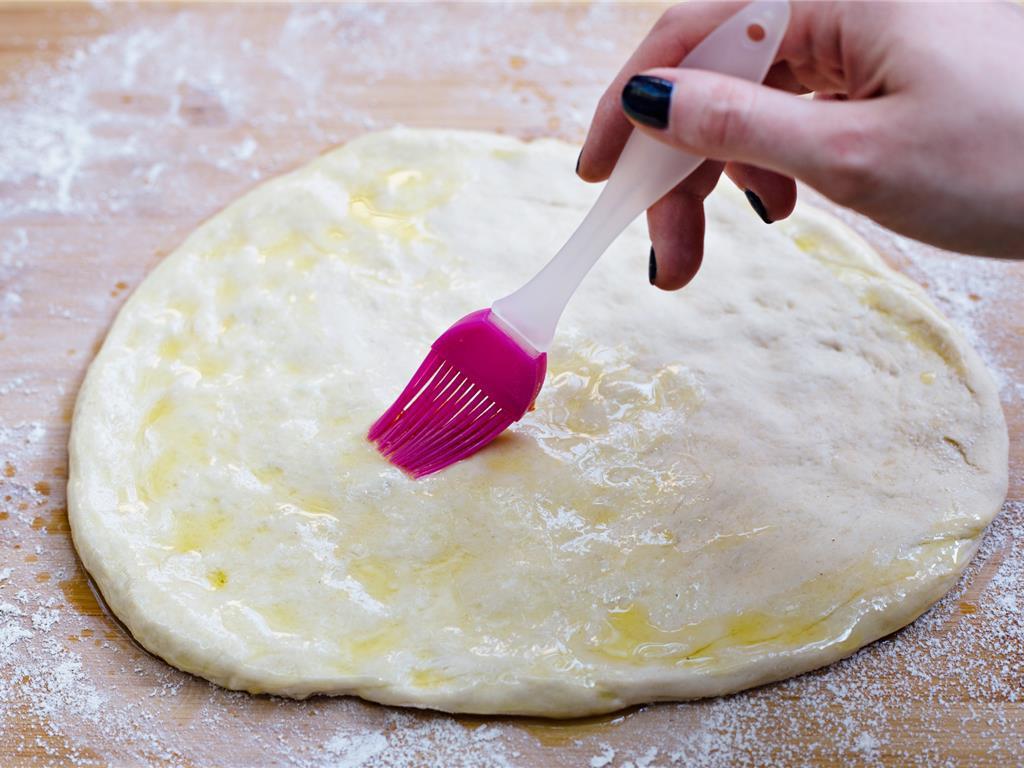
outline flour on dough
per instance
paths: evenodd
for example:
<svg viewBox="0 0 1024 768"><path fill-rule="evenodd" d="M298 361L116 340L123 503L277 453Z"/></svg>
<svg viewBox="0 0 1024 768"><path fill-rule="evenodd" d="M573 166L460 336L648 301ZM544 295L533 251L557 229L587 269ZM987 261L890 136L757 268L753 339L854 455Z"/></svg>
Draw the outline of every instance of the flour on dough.
<svg viewBox="0 0 1024 768"><path fill-rule="evenodd" d="M722 694L820 667L911 621L953 584L1006 495L1007 433L993 383L976 355L915 285L892 271L856 236L822 213L803 207L786 223L766 228L727 184L709 198L705 267L684 292L662 294L646 284L647 236L641 221L625 232L585 282L562 319L537 409L485 451L437 475L414 482L384 461L363 436L422 359L430 342L454 320L517 287L558 250L598 192L572 174L576 148L549 139L530 143L482 133L396 130L365 136L253 191L204 224L148 277L124 306L80 390L71 439L70 518L77 550L112 609L144 646L176 666L228 687L291 696L352 693L380 702L467 712L572 716L613 710L632 703Z"/></svg>

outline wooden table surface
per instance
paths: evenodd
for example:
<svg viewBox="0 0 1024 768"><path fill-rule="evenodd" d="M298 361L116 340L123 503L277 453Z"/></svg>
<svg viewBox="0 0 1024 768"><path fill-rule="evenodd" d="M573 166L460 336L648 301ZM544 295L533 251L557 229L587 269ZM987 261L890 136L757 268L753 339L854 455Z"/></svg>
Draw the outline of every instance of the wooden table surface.
<svg viewBox="0 0 1024 768"><path fill-rule="evenodd" d="M657 6L464 5L314 6L249 5L127 6L0 4L0 766L49 764L627 766L808 764L1007 765L1024 763L1024 449L1024 265L969 259L910 244L849 213L842 215L930 293L979 349L998 379L1011 434L1011 498L986 537L981 553L955 591L916 623L830 668L724 699L636 708L615 716L560 724L530 719L457 717L381 707L349 698L290 701L228 692L175 670L141 650L100 604L71 548L65 510L66 442L73 403L85 369L126 296L197 224L254 185L366 130L397 124L493 129L525 137L556 135L579 143L602 86L660 12ZM637 254L638 283L646 276L646 254Z"/></svg>

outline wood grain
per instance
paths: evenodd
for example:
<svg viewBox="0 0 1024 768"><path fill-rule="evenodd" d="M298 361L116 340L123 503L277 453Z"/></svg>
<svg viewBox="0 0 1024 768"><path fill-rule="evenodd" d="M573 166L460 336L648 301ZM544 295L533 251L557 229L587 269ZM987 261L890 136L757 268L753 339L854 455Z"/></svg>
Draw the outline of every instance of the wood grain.
<svg viewBox="0 0 1024 768"><path fill-rule="evenodd" d="M288 701L230 693L178 672L141 650L105 608L75 557L65 517L66 439L78 386L118 308L151 268L199 223L262 179L282 172L369 128L404 124L498 130L529 138L549 134L580 142L597 95L660 11L657 5L397 6L361 8L210 5L99 6L27 3L0 5L0 112L12 122L0 125L0 164L0 239L0 394L0 567L14 571L0 586L0 605L24 589L26 616L50 600L62 614L46 635L81 661L83 680L98 690L112 714L96 719L37 706L48 698L0 658L7 685L0 697L0 764L320 764L345 755L323 748L336 733L383 732L392 744L365 764L445 764L584 765L611 749L610 765L721 764L852 763L1009 765L1024 762L1024 697L1020 697L1024 652L1014 635L985 630L995 614L993 580L1006 578L1004 563L1021 562L1024 488L1024 308L1024 265L984 263L924 248L909 251L879 228L849 213L841 215L956 315L967 319L1000 378L1011 437L1011 501L988 546L956 592L916 627L876 643L848 662L781 684L713 702L639 707L613 716L567 723L396 712L348 698ZM972 686L921 665L945 638L979 682ZM982 286L966 310L951 297L950 281ZM366 61L375 45L393 57ZM25 143L35 130L40 136L38 155ZM645 277L645 254L637 254L638 281ZM290 49L287 34L309 42ZM53 153L56 170L39 157ZM18 122L41 118L36 129Z"/></svg>

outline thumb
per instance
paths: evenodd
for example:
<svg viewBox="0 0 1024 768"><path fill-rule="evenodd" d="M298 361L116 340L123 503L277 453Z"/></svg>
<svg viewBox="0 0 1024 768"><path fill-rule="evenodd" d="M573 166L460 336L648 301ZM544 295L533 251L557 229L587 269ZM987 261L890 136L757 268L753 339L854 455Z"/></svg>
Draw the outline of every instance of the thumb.
<svg viewBox="0 0 1024 768"><path fill-rule="evenodd" d="M874 109L868 101L815 101L763 85L707 71L679 69L654 69L632 78L623 89L622 102L624 113L637 127L658 140L703 157L749 164L802 179L834 199L854 196L872 167L875 149L869 128Z"/></svg>

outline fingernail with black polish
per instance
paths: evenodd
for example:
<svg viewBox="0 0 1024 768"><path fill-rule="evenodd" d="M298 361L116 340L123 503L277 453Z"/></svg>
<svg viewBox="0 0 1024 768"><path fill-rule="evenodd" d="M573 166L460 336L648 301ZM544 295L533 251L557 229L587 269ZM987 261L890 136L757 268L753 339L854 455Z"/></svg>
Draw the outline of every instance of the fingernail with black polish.
<svg viewBox="0 0 1024 768"><path fill-rule="evenodd" d="M766 224L771 224L772 220L768 215L763 202L755 193L748 189L744 190L745 195L753 209Z"/></svg>
<svg viewBox="0 0 1024 768"><path fill-rule="evenodd" d="M651 285L654 285L657 277L657 264L655 255L655 251L652 244L650 251L649 260L649 281Z"/></svg>
<svg viewBox="0 0 1024 768"><path fill-rule="evenodd" d="M575 168L575 172L578 177L579 174L579 169L582 156L582 148L578 156Z"/></svg>
<svg viewBox="0 0 1024 768"><path fill-rule="evenodd" d="M669 113L673 83L660 78L639 75L631 78L623 89L621 100L624 110L630 118L645 125L661 129L668 125Z"/></svg>

